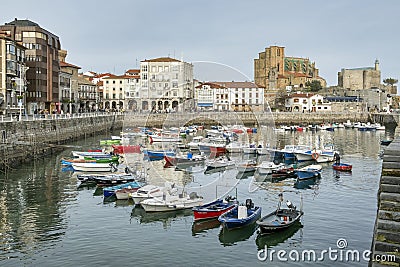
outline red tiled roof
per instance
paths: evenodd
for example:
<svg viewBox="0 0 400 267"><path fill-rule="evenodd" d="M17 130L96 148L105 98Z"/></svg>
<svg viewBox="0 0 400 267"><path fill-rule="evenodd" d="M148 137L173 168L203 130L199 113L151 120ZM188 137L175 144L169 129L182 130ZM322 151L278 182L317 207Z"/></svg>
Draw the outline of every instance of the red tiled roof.
<svg viewBox="0 0 400 267"><path fill-rule="evenodd" d="M216 89L225 88L225 87L219 84L211 82L204 82L206 83L201 83L201 84L195 87L195 88L199 89L203 87L203 85L208 85L211 87L209 88Z"/></svg>
<svg viewBox="0 0 400 267"><path fill-rule="evenodd" d="M125 72L126 73L140 73L140 69L130 69Z"/></svg>
<svg viewBox="0 0 400 267"><path fill-rule="evenodd" d="M97 78L103 78L104 77L114 75L110 73L101 73L103 74L98 74L94 77Z"/></svg>
<svg viewBox="0 0 400 267"><path fill-rule="evenodd" d="M255 83L251 82L246 82L248 81L242 82L237 82L231 81L233 82L212 82L228 88L258 88L258 87Z"/></svg>
<svg viewBox="0 0 400 267"><path fill-rule="evenodd" d="M66 62L60 61L60 67L70 67L80 69L82 68L77 66Z"/></svg>
<svg viewBox="0 0 400 267"><path fill-rule="evenodd" d="M291 95L290 94L290 98L297 97L305 98L309 98L313 96L314 96L314 94L308 93L295 93Z"/></svg>
<svg viewBox="0 0 400 267"><path fill-rule="evenodd" d="M140 61L143 62L180 62L182 61L173 58L167 57L161 57L159 58L158 58L146 60Z"/></svg>

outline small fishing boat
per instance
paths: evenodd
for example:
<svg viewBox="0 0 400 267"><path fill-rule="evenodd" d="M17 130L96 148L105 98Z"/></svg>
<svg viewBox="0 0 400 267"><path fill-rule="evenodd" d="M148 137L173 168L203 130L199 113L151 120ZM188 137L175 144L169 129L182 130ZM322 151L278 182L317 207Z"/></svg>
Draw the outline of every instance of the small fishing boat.
<svg viewBox="0 0 400 267"><path fill-rule="evenodd" d="M112 145L113 151L116 154L134 153L140 153L141 151L141 146L139 145Z"/></svg>
<svg viewBox="0 0 400 267"><path fill-rule="evenodd" d="M272 170L272 173L268 175L269 177L270 175L271 179L275 181L284 179L288 178L292 178L297 177L297 175L293 167L287 168L283 167L285 168L275 169L277 170Z"/></svg>
<svg viewBox="0 0 400 267"><path fill-rule="evenodd" d="M109 139L105 140L100 140L100 145L111 145L120 144L121 142L121 140L119 139Z"/></svg>
<svg viewBox="0 0 400 267"><path fill-rule="evenodd" d="M261 207L255 207L251 199L246 199L245 205L238 205L226 212L219 216L218 219L224 228L229 229L233 229L243 227L250 224L254 223L258 219L260 218L261 214Z"/></svg>
<svg viewBox="0 0 400 267"><path fill-rule="evenodd" d="M139 189L137 188L122 188L115 191L115 195L117 200L127 200L131 198L131 194L137 191Z"/></svg>
<svg viewBox="0 0 400 267"><path fill-rule="evenodd" d="M154 143L155 142L180 142L180 137L163 136L153 135L149 135L150 140L150 144Z"/></svg>
<svg viewBox="0 0 400 267"><path fill-rule="evenodd" d="M202 205L203 198L198 196L194 191L188 195L185 193L178 194L177 196L175 195L164 194L162 198L155 198L143 200L140 204L146 212L158 212L173 211L187 209L191 209L196 206Z"/></svg>
<svg viewBox="0 0 400 267"><path fill-rule="evenodd" d="M231 167L235 165L235 162L226 157L219 157L217 158L212 160L206 163L207 169L206 167L206 172L207 170L216 169L221 169Z"/></svg>
<svg viewBox="0 0 400 267"><path fill-rule="evenodd" d="M116 171L117 169L117 167L113 164L115 163L105 163L87 162L74 162L76 163L72 163L72 169L73 167L74 171L93 172L109 172Z"/></svg>
<svg viewBox="0 0 400 267"><path fill-rule="evenodd" d="M165 155L164 158L167 164L167 166L175 166L190 165L194 164L203 163L206 159L207 158L204 154L198 155L194 155L193 157L193 154L189 152L187 155L179 155L171 156Z"/></svg>
<svg viewBox="0 0 400 267"><path fill-rule="evenodd" d="M303 214L303 211L297 210L295 206L288 200L286 202L287 208L281 208L281 204L283 201L283 194L279 194L278 208L274 211L258 220L256 223L259 227L261 234L265 234L284 230L295 224L295 223L299 221Z"/></svg>
<svg viewBox="0 0 400 267"><path fill-rule="evenodd" d="M99 186L108 186L120 184L135 181L138 177L139 176L132 174L134 173L122 173L100 174L92 174L84 173L86 174L81 174L77 175L78 180L79 180L83 183L91 182L95 183Z"/></svg>
<svg viewBox="0 0 400 267"><path fill-rule="evenodd" d="M231 197L228 197L224 199L218 199L212 202L199 206L193 208L194 218L195 221L202 220L214 219L219 217L222 214L228 211L233 208L237 205L237 203L236 199Z"/></svg>
<svg viewBox="0 0 400 267"><path fill-rule="evenodd" d="M256 145L254 144L250 144L246 146L242 146L244 147L242 149L244 154L256 154L257 150Z"/></svg>
<svg viewBox="0 0 400 267"><path fill-rule="evenodd" d="M131 198L133 199L135 204L138 205L144 200L153 198L157 198L162 197L165 191L166 191L171 195L177 194L177 191L173 184L166 182L166 183L165 187L162 187L154 185L146 185L140 188L135 192L131 194Z"/></svg>
<svg viewBox="0 0 400 267"><path fill-rule="evenodd" d="M97 159L104 158L108 158L112 157L112 155L107 153L101 152L95 152L77 151L72 151L72 153L73 157L78 158L84 159L84 157L88 157Z"/></svg>
<svg viewBox="0 0 400 267"><path fill-rule="evenodd" d="M144 184L136 181L132 182L131 182L113 186L103 188L103 196L106 197L110 197L114 195L117 190L124 188L136 189L136 190L141 187L145 185Z"/></svg>
<svg viewBox="0 0 400 267"><path fill-rule="evenodd" d="M260 163L262 164L257 165L256 168L258 172L258 173L263 175L265 174L269 174L274 173L272 172L276 170L283 169L285 166L286 165L282 163L276 164L274 162L270 161L264 161Z"/></svg>
<svg viewBox="0 0 400 267"><path fill-rule="evenodd" d="M170 156L174 156L175 154L175 152L171 150L149 150L145 149L147 150L143 150L144 155L150 160L161 160L163 159L165 155Z"/></svg>
<svg viewBox="0 0 400 267"><path fill-rule="evenodd" d="M315 178L320 176L320 174L322 167L321 165L310 165L296 170L296 173L299 180L303 180Z"/></svg>
<svg viewBox="0 0 400 267"><path fill-rule="evenodd" d="M257 164L255 160L249 160L238 164L237 167L238 172L254 172L256 170Z"/></svg>
<svg viewBox="0 0 400 267"><path fill-rule="evenodd" d="M332 166L333 169L339 171L352 171L352 165L343 163L338 163L340 164L334 163Z"/></svg>

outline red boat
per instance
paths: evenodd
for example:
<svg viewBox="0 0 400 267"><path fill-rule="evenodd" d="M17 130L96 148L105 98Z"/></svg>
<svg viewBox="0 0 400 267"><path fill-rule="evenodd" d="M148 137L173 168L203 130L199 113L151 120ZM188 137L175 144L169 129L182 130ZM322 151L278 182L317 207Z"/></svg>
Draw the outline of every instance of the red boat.
<svg viewBox="0 0 400 267"><path fill-rule="evenodd" d="M226 153L226 147L224 146L210 146L210 152L216 154L221 154Z"/></svg>
<svg viewBox="0 0 400 267"><path fill-rule="evenodd" d="M201 163L205 161L207 157L204 155L196 155L194 156L190 153L186 154L188 155L181 155L171 156L165 155L164 158L166 162L166 164L164 167L174 166L187 165L196 164Z"/></svg>
<svg viewBox="0 0 400 267"><path fill-rule="evenodd" d="M224 200L222 199L218 199L214 201L207 204L201 206L195 207L192 209L194 213L194 219L195 221L202 220L206 220L210 219L217 218L222 214L232 209L236 206L237 206L237 201L233 198L228 197L228 198Z"/></svg>
<svg viewBox="0 0 400 267"><path fill-rule="evenodd" d="M340 163L338 164L336 163L332 165L332 167L334 170L341 171L352 171L352 165L348 164Z"/></svg>
<svg viewBox="0 0 400 267"><path fill-rule="evenodd" d="M113 152L116 154L133 153L139 153L141 152L140 147L141 149L140 145L112 145L113 149Z"/></svg>

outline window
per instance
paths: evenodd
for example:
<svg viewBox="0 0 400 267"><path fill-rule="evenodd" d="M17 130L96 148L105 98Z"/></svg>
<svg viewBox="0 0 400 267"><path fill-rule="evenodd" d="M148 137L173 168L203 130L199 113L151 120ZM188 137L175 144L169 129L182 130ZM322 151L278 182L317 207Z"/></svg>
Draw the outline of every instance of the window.
<svg viewBox="0 0 400 267"><path fill-rule="evenodd" d="M109 81L107 79L106 84L109 84Z"/></svg>
<svg viewBox="0 0 400 267"><path fill-rule="evenodd" d="M115 84L115 80L113 80L113 84Z"/></svg>
<svg viewBox="0 0 400 267"><path fill-rule="evenodd" d="M120 84L122 84L122 80L121 79Z"/></svg>

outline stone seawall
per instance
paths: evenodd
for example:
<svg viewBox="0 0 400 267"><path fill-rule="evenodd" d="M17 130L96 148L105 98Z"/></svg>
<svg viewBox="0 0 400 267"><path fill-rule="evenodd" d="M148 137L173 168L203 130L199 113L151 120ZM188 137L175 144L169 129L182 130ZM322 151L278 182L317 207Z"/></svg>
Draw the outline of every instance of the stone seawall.
<svg viewBox="0 0 400 267"><path fill-rule="evenodd" d="M122 129L123 115L109 115L107 116L98 116L61 119L46 119L26 121L0 122L0 170L14 167L22 163L63 148L61 145L73 140L77 140L87 136L92 136L98 133L102 132L106 133L115 128Z"/></svg>
<svg viewBox="0 0 400 267"><path fill-rule="evenodd" d="M384 151L384 154L382 166L382 172L380 180L380 184L378 194L378 208L372 245L372 253L375 259L386 259L386 261L371 261L369 265L374 267L383 266L400 266L400 138L396 138Z"/></svg>

